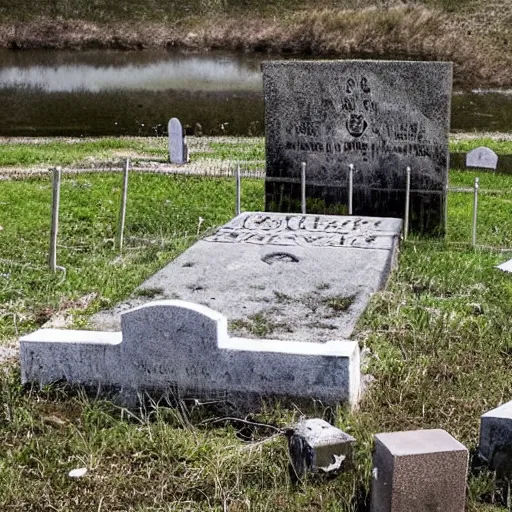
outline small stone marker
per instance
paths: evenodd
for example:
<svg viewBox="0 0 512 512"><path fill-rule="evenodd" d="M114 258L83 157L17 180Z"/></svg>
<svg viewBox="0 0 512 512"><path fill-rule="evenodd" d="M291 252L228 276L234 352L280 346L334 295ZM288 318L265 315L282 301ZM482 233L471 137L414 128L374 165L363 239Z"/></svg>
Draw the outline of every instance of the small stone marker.
<svg viewBox="0 0 512 512"><path fill-rule="evenodd" d="M480 456L489 464L492 469L496 469L496 467L505 453L512 464L512 400L493 410L489 411L481 416L480 430L479 451Z"/></svg>
<svg viewBox="0 0 512 512"><path fill-rule="evenodd" d="M37 382L42 385L61 380L74 384L93 386L121 388L121 394L131 398L141 392L179 392L182 396L187 394L219 397L219 393L263 396L273 395L314 398L330 402L345 401L353 405L358 402L360 379L358 342L337 340L325 343L308 343L272 340L228 338L226 317L207 307L182 301L163 300L138 307L122 314L121 320L122 332L107 332L42 329L20 339L21 353L22 382Z"/></svg>
<svg viewBox="0 0 512 512"><path fill-rule="evenodd" d="M469 152L466 156L466 167L473 168L479 168L496 170L498 163L498 156L495 152L490 149L486 147L479 147Z"/></svg>
<svg viewBox="0 0 512 512"><path fill-rule="evenodd" d="M294 479L302 479L308 472L315 473L337 473L346 465L346 460L351 458L352 446L356 439L321 419L307 419L299 422L295 428L293 433L289 438L288 444Z"/></svg>
<svg viewBox="0 0 512 512"><path fill-rule="evenodd" d="M265 105L266 145L266 211L300 212L301 190L300 183L301 161L307 164L307 198L314 199L308 207L308 213L324 213L328 208L348 204L349 165L353 164L353 213L357 215L396 217L403 218L405 208L406 168L411 167L411 230L438 234L443 233L449 155L448 146L452 84L452 64L435 62L365 61L334 60L330 61L277 61L262 63Z"/></svg>
<svg viewBox="0 0 512 512"><path fill-rule="evenodd" d="M466 500L466 484L468 465L468 450L444 430L436 429L376 434L375 439L374 464L371 497L371 512L430 512L435 511L464 512Z"/></svg>
<svg viewBox="0 0 512 512"><path fill-rule="evenodd" d="M168 124L169 144L169 154L170 162L176 164L181 164L188 163L188 148L186 144L181 123L177 118L171 118Z"/></svg>

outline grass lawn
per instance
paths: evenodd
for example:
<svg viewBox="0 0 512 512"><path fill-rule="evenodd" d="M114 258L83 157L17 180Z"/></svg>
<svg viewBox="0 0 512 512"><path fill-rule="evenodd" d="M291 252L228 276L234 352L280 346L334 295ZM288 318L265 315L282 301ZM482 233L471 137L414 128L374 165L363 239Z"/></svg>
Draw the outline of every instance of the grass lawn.
<svg viewBox="0 0 512 512"><path fill-rule="evenodd" d="M0 140L0 167L35 167L64 166L89 167L93 164L120 162L124 156L129 156L136 161L138 157L143 158L153 157L157 159L168 159L168 137L143 138L139 137L111 138L107 137L95 139L57 139L40 139L34 142L29 139L8 139ZM235 138L189 137L188 142L192 160L197 161L217 159L250 161L254 160L259 161L264 160L264 138L243 139L243 144Z"/></svg>
<svg viewBox="0 0 512 512"><path fill-rule="evenodd" d="M123 157L130 156L134 162L142 165L144 161L136 159L152 157L165 160L168 156L168 137L160 137L146 138L140 137L108 138L96 139L68 139L64 138L38 139L36 143L28 139L0 139L0 168L18 167L36 167L47 168L51 166L89 167L93 164L120 163ZM210 162L214 160L253 162L263 162L265 158L264 138L259 137L239 139L235 137L187 137L192 162ZM503 139L487 137L475 139L460 139L455 137L450 142L450 152L466 152L479 146L487 146L499 154L512 154L512 139L508 137Z"/></svg>
<svg viewBox="0 0 512 512"><path fill-rule="evenodd" d="M450 193L447 244L411 237L402 247L399 264L385 291L374 297L355 334L368 355L365 371L375 378L358 411L352 414L341 408L316 410L356 437L355 469L337 479L292 486L288 478L286 439L271 428L259 427L252 432L255 443L243 443L237 435L242 425L231 421L212 422L225 414L189 401L176 408L158 407L129 412L107 402L90 399L81 392L57 387L22 389L17 361L3 366L0 377L0 510L27 511L264 511L361 511L369 488L373 433L416 428L444 428L473 450L477 445L480 414L512 398L512 376L509 357L512 352L512 276L493 268L512 255L470 248L472 195ZM114 244L122 178L120 174L85 174L63 176L58 262L67 272L50 275L46 267L50 212L51 183L48 176L16 181L0 181L0 345L9 345L59 312L74 313L75 325L82 326L87 316L128 296L134 287L213 227L228 220L234 213L234 179L142 174L130 175L125 251L120 257ZM480 175L482 189L501 189L500 195L480 195L478 240L480 244L512 249L512 176L451 171L449 184L459 187L472 186L474 175ZM489 474L469 477L469 511L498 511L496 488ZM273 404L250 419L281 428L298 419L302 411ZM254 211L263 207L263 181L247 179L243 183L242 209ZM232 148L221 142L212 150L226 158L240 159L240 153L248 154L247 160L263 158L263 146L259 138L252 147ZM67 476L70 469L88 467L87 475L75 480Z"/></svg>

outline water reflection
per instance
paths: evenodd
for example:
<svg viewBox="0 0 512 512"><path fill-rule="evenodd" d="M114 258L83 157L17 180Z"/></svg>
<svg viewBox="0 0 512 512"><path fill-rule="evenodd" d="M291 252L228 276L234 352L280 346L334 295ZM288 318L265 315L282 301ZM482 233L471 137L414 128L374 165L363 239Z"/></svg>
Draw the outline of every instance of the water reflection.
<svg viewBox="0 0 512 512"><path fill-rule="evenodd" d="M61 92L97 92L117 90L145 90L149 91L184 90L219 91L217 90L252 91L261 90L261 75L258 69L243 64L240 60L224 57L217 58L192 56L170 56L167 59L152 63L127 64L123 65L94 66L90 64L37 65L27 66L10 66L0 69L0 89L13 88L34 88L46 93Z"/></svg>
<svg viewBox="0 0 512 512"><path fill-rule="evenodd" d="M46 136L154 135L164 133L168 118L179 117L190 134L199 131L206 135L264 135L264 109L260 63L269 56L259 55L215 53L195 54L161 51L124 52L116 51L59 52L55 51L16 51L0 50L0 135ZM452 99L451 129L455 131L512 131L512 89L502 91L475 90L470 93L456 91Z"/></svg>
<svg viewBox="0 0 512 512"><path fill-rule="evenodd" d="M481 95L490 94L495 94L507 96L512 96L512 89L473 89L472 92L474 94L483 94Z"/></svg>

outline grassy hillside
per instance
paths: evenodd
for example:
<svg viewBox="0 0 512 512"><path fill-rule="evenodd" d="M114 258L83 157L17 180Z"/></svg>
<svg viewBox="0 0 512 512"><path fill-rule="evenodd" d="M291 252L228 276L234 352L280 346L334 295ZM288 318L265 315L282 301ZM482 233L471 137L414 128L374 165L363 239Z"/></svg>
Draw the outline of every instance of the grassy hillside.
<svg viewBox="0 0 512 512"><path fill-rule="evenodd" d="M512 0L458 0L430 0L422 2L362 0L270 0L207 0L180 2L176 0L53 0L36 4L31 0L22 0L13 4L11 0L0 0L0 47L21 48L110 48L131 49L180 47L194 50L219 49L295 53L346 58L350 57L407 58L454 61L457 82L472 85L512 85Z"/></svg>

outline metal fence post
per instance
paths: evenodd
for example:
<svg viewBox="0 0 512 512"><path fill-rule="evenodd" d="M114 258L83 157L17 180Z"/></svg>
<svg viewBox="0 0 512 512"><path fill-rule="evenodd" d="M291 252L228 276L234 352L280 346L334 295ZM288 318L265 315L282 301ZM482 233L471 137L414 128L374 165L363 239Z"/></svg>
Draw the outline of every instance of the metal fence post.
<svg viewBox="0 0 512 512"><path fill-rule="evenodd" d="M446 187L445 201L444 208L444 231L445 235L447 234L448 230L448 201L449 189L449 185L447 182Z"/></svg>
<svg viewBox="0 0 512 512"><path fill-rule="evenodd" d="M122 252L124 240L124 233L126 214L127 201L128 179L130 163L130 159L126 158L125 166L123 176L123 182L120 213L118 229L117 238L118 247L120 253Z"/></svg>
<svg viewBox="0 0 512 512"><path fill-rule="evenodd" d="M476 246L477 232L477 220L478 202L479 180L476 176L474 183L474 194L473 215L472 238L472 244L474 248Z"/></svg>
<svg viewBox="0 0 512 512"><path fill-rule="evenodd" d="M52 209L51 232L50 237L49 260L49 264L51 271L56 272L57 268L57 243L58 229L59 215L60 195L61 173L61 167L57 167L50 170L53 172L52 201Z"/></svg>
<svg viewBox="0 0 512 512"><path fill-rule="evenodd" d="M237 165L236 178L236 216L240 215L241 211L241 176L240 165Z"/></svg>
<svg viewBox="0 0 512 512"><path fill-rule="evenodd" d="M306 162L302 162L301 165L301 196L302 214L306 214Z"/></svg>
<svg viewBox="0 0 512 512"><path fill-rule="evenodd" d="M411 167L407 166L406 171L406 188L405 207L404 230L404 240L407 240L409 229L410 204L410 198L411 176Z"/></svg>
<svg viewBox="0 0 512 512"><path fill-rule="evenodd" d="M349 164L349 173L348 194L348 213L349 215L353 215L353 178L354 166L353 164Z"/></svg>

